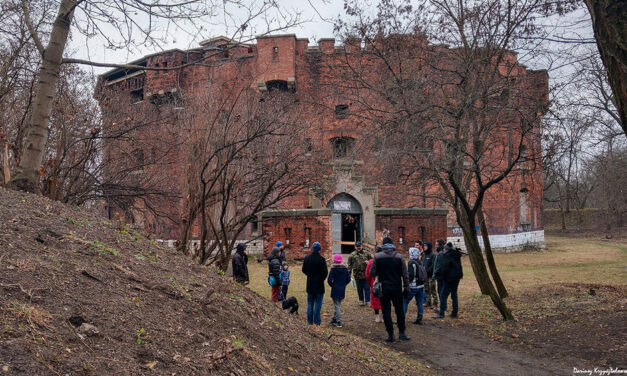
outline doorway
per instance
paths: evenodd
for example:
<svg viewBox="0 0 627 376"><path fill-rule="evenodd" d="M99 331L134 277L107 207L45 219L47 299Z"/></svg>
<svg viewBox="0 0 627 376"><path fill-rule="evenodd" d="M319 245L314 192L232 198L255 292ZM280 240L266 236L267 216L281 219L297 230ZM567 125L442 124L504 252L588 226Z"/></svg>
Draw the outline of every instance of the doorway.
<svg viewBox="0 0 627 376"><path fill-rule="evenodd" d="M328 202L327 207L332 210L331 222L332 238L332 249L334 254L339 253L351 253L355 248L355 242L362 240L362 211L361 206L357 200L351 195L344 193L340 193L334 197Z"/></svg>

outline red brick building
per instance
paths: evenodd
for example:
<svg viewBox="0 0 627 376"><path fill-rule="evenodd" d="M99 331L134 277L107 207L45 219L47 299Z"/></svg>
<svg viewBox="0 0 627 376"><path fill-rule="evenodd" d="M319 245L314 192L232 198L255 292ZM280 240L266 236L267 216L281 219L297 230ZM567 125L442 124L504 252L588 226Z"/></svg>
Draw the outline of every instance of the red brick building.
<svg viewBox="0 0 627 376"><path fill-rule="evenodd" d="M107 99L100 98L106 127L119 120L119 113L106 106L111 97L126 98L131 105L126 107L129 112L147 116L160 101L173 107L205 90L213 90L220 85L205 85L210 81L227 82L237 77L247 77L255 90L262 92L274 89L289 91L297 98L303 116L309 118L310 146L302 153L323 152L328 162L326 173L328 184L324 187L312 187L283 202L275 209L262 212L259 216L260 223L252 223L241 238L263 237L263 248L266 252L277 239L287 243L292 257L301 258L314 241L321 241L324 250L346 253L352 251L355 240L372 243L388 233L403 250L416 240L433 241L437 238L447 238L460 243L459 230L447 207L422 189L385 178L378 163L377 139L368 137L368 122L356 114L348 96L344 95L346 76L338 73L338 57L350 54L353 47L335 46L334 39L321 39L316 46L310 46L308 40L291 35L258 37L256 44L247 45L235 44L223 37L202 42L199 48L185 51L172 50L138 59L133 64L150 67L170 67L184 65L181 69L155 71L139 69L114 69L100 77L100 90L108 89ZM485 211L494 248L513 249L528 242L543 245L541 172L537 169L506 179L486 200ZM515 55L511 54L512 63L516 66L519 82L529 84L538 92L532 95L547 97L548 83L546 73L527 70L515 61ZM176 220L156 226L149 221L143 225L163 239L177 239ZM174 187L184 179L185 166L173 164L170 183ZM538 134L534 150L539 151L540 141ZM166 210L174 212L181 209L175 206ZM376 75L377 67L373 65L371 74Z"/></svg>

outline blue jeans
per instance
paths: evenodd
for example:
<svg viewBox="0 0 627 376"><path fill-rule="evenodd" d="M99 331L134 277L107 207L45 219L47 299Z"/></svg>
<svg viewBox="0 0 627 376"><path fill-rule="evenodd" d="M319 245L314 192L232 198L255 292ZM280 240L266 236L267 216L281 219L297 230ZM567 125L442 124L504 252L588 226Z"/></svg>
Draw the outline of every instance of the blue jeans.
<svg viewBox="0 0 627 376"><path fill-rule="evenodd" d="M404 300L404 312L407 313L408 307L409 302L415 297L416 304L418 309L418 315L423 316L423 306L426 298L425 291L424 287L416 288L417 289L410 288L408 296Z"/></svg>
<svg viewBox="0 0 627 376"><path fill-rule="evenodd" d="M440 309L439 314L443 316L447 309L447 299L450 294L452 302L452 307L451 316L457 316L458 312L458 296L457 292L459 283L459 279L458 281L446 282L443 283L442 291L440 295Z"/></svg>
<svg viewBox="0 0 627 376"><path fill-rule="evenodd" d="M320 316L323 300L324 294L317 294L307 293L307 320L309 325L315 324L320 326L321 322L321 316Z"/></svg>
<svg viewBox="0 0 627 376"><path fill-rule="evenodd" d="M357 290L359 301L362 302L369 303L370 301L370 287L366 281L366 279L355 279L355 282Z"/></svg>

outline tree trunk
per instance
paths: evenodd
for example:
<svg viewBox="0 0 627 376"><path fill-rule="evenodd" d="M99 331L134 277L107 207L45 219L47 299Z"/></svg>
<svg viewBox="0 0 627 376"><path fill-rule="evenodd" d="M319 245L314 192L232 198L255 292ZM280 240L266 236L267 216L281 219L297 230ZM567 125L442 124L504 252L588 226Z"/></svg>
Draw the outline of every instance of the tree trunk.
<svg viewBox="0 0 627 376"><path fill-rule="evenodd" d="M620 119L623 130L627 136L627 35L625 32L625 21L627 18L627 8L624 1L618 0L585 0L588 9L592 20L593 29L599 51L608 76L608 80L612 89L614 96L614 100Z"/></svg>
<svg viewBox="0 0 627 376"><path fill-rule="evenodd" d="M508 293L501 278L497 268L495 262L488 233L485 218L481 208L478 212L478 219L480 223L480 228L482 235L486 257L488 264L489 270L500 297L503 299L508 297Z"/></svg>
<svg viewBox="0 0 627 376"><path fill-rule="evenodd" d="M7 184L11 180L11 176L9 162L8 148L8 144L6 141L4 145L3 162L3 169L4 179L3 184Z"/></svg>
<svg viewBox="0 0 627 376"><path fill-rule="evenodd" d="M8 185L12 188L34 193L39 193L39 173L49 133L49 122L56 85L58 80L61 63L71 24L77 0L62 0L59 9L57 16L53 24L49 42L43 53L39 76L27 134L25 138L25 147L15 175Z"/></svg>
<svg viewBox="0 0 627 376"><path fill-rule="evenodd" d="M514 316L499 295L490 279L482 254L478 240L474 220L465 213L462 208L460 211L462 215L458 220L464 234L467 249L471 263L475 272L475 277L482 292L486 291L495 306L501 314L504 320L513 320Z"/></svg>

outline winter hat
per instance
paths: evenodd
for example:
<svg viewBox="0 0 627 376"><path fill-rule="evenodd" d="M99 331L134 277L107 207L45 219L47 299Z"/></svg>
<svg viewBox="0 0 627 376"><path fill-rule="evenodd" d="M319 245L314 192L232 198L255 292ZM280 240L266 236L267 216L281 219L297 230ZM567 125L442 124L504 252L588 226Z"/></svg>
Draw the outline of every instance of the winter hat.
<svg viewBox="0 0 627 376"><path fill-rule="evenodd" d="M237 251L244 251L246 248L247 247L245 243L241 243L237 244L237 248L236 246Z"/></svg>
<svg viewBox="0 0 627 376"><path fill-rule="evenodd" d="M314 242L312 246L312 251L315 252L320 252L321 250L321 244L318 242Z"/></svg>
<svg viewBox="0 0 627 376"><path fill-rule="evenodd" d="M279 254L280 250L278 247L273 247L271 252L271 256L277 256Z"/></svg>
<svg viewBox="0 0 627 376"><path fill-rule="evenodd" d="M335 254L333 257L333 261L335 264L339 264L342 263L343 259L342 255L340 254Z"/></svg>
<svg viewBox="0 0 627 376"><path fill-rule="evenodd" d="M382 241L382 243L383 245L388 244L393 244L393 240L389 237L384 237Z"/></svg>
<svg viewBox="0 0 627 376"><path fill-rule="evenodd" d="M275 247L280 247L284 244L280 241L277 241L275 245Z"/></svg>
<svg viewBox="0 0 627 376"><path fill-rule="evenodd" d="M420 252L418 248L412 247L410 248L409 249L409 258L412 260L418 260L419 258Z"/></svg>

